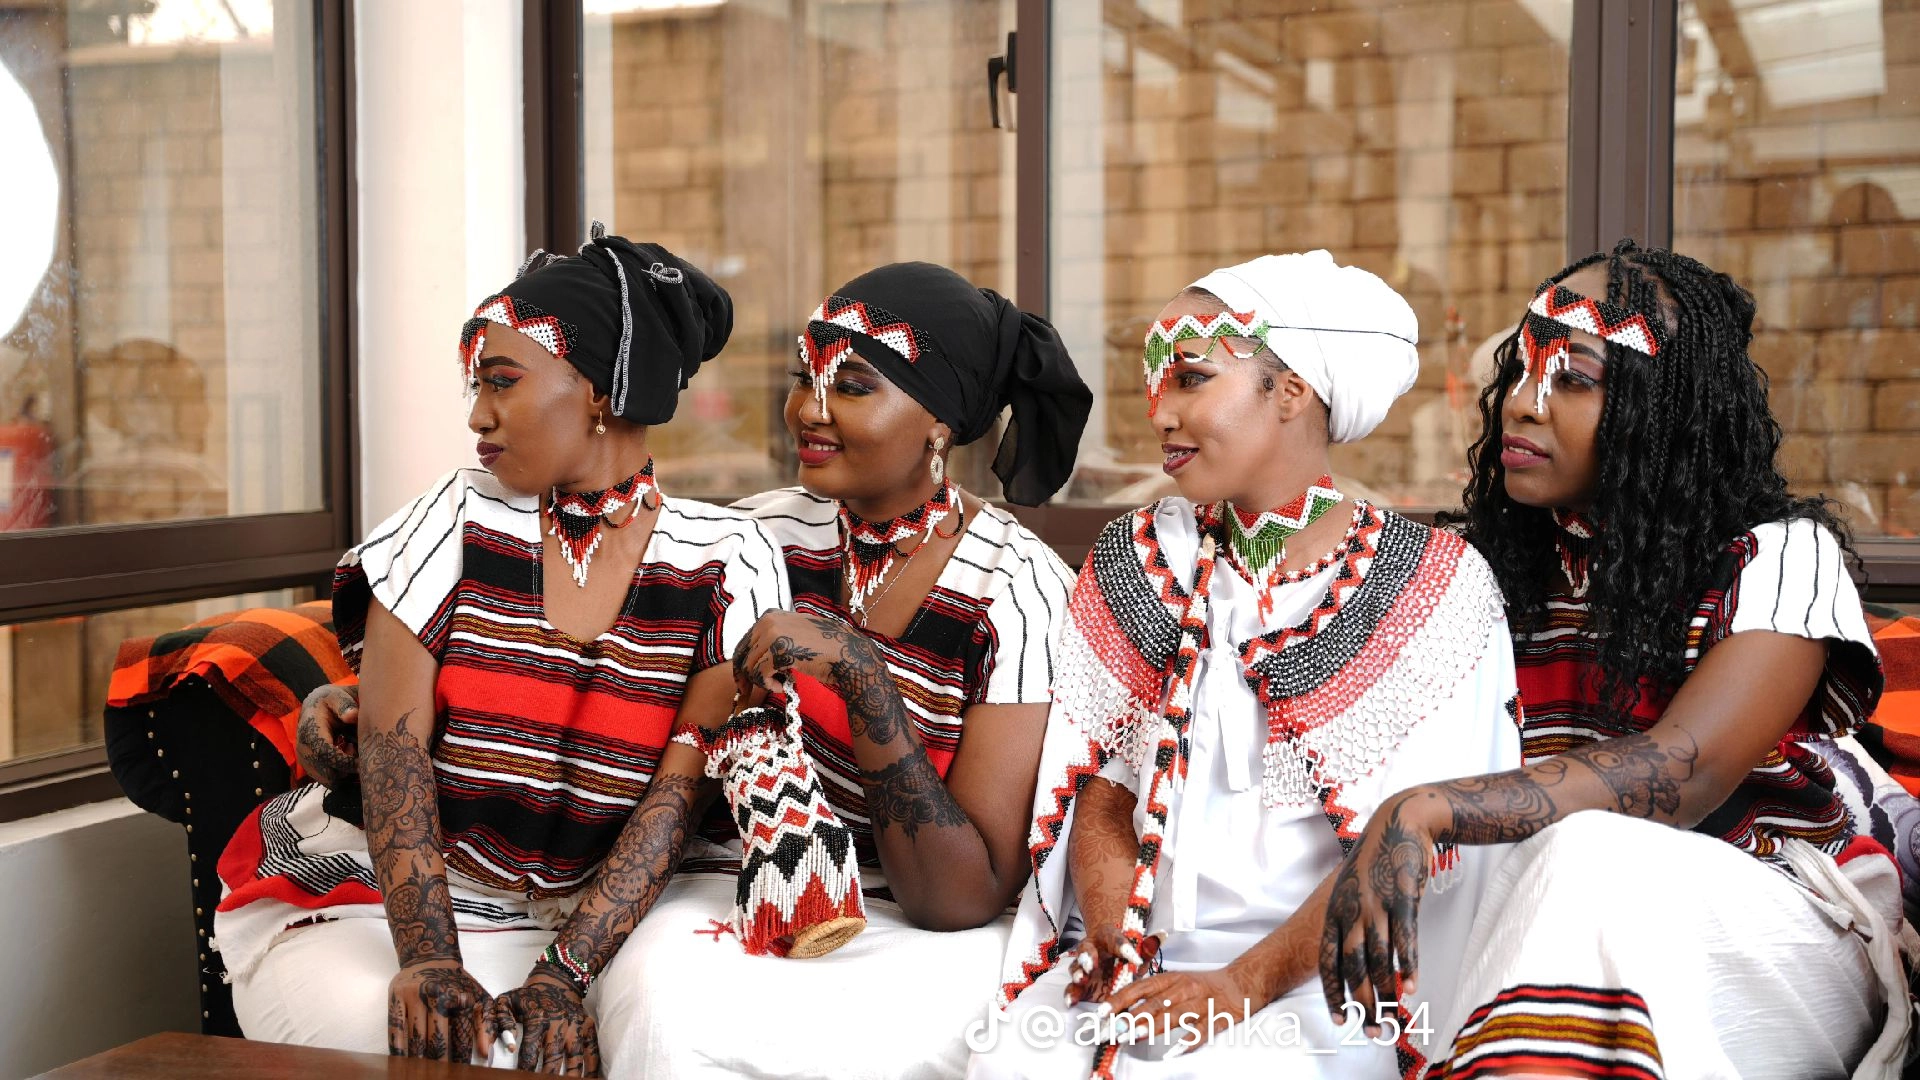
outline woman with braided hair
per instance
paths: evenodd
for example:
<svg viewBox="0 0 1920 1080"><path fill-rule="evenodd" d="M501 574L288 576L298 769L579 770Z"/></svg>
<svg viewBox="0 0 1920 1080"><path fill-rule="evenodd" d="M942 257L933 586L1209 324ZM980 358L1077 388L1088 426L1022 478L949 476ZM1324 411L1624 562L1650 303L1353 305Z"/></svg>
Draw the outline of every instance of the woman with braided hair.
<svg viewBox="0 0 1920 1080"><path fill-rule="evenodd" d="M1911 1014L1895 944L1901 913L1897 874L1884 849L1857 832L1816 743L1844 734L1870 714L1883 682L1846 561L1847 532L1823 499L1791 496L1775 461L1783 433L1768 408L1766 377L1748 356L1755 302L1736 282L1688 257L1626 243L1562 270L1539 289L1514 334L1498 348L1499 372L1480 400L1484 429L1472 450L1463 524L1505 591L1524 705L1525 767L1412 788L1385 803L1340 869L1329 904L1320 963L1327 1005L1337 1008L1367 986L1416 981L1452 1005L1439 1029L1455 1038L1434 1076L1518 1075L1880 1077L1898 1074ZM1426 966L1425 865L1413 856L1434 844L1515 846L1489 892L1466 947L1473 962L1458 985L1436 986Z"/></svg>
<svg viewBox="0 0 1920 1080"><path fill-rule="evenodd" d="M1366 437L1416 378L1418 325L1410 306L1378 277L1319 252L1266 256L1204 276L1163 308L1145 341L1146 406L1180 495L1126 514L1102 531L1072 593L1029 844L1034 875L1015 921L995 1019L971 1063L970 1077L1167 1078L1193 1076L1392 1077L1424 1064L1434 1004L1388 983L1351 1015L1328 1022L1313 975L1332 871L1386 798L1407 786L1519 763L1512 656L1499 593L1485 561L1459 538L1343 495L1330 471L1330 444ZM1501 853L1432 846L1407 855L1440 872L1450 886L1428 914L1433 968L1452 972L1481 887Z"/></svg>
<svg viewBox="0 0 1920 1080"><path fill-rule="evenodd" d="M669 422L686 381L727 342L733 307L724 289L661 247L604 235L597 225L578 256L532 258L514 281L482 302L461 332L460 355L481 468L453 471L344 556L336 574L334 613L343 648L361 676L357 743L364 824L316 783L267 801L240 828L219 863L226 892L215 919L215 941L233 981L236 1016L250 1038L467 1062L473 1056L566 1075L600 1075L598 1032L627 1026L619 1004L590 991L591 975L622 951L637 902L663 879L661 863L699 788L661 767L676 722L724 719L733 689L727 658L760 614L788 603L777 547L745 514L663 495L647 445L650 426Z"/></svg>

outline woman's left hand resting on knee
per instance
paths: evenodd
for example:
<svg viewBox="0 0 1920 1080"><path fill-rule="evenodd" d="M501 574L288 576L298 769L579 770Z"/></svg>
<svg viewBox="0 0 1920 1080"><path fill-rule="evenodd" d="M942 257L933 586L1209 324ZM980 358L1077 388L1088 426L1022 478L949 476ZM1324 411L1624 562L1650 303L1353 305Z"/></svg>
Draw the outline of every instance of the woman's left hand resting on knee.
<svg viewBox="0 0 1920 1080"><path fill-rule="evenodd" d="M846 622L775 610L762 616L735 652L733 670L742 705L756 701L776 672L806 672L843 700L879 859L892 892L910 922L925 929L953 931L983 926L1005 911L1025 882L1029 869L1026 838L1048 704L974 704L963 716L964 735L944 777L934 768L878 645Z"/></svg>
<svg viewBox="0 0 1920 1080"><path fill-rule="evenodd" d="M389 987L388 1045L391 1055L468 1062L476 1049L484 1059L491 1051L495 1025L491 997L463 966L441 850L440 820L429 745L434 734L437 662L399 619L377 601L369 607L363 668L362 781L367 836L400 966Z"/></svg>
<svg viewBox="0 0 1920 1080"><path fill-rule="evenodd" d="M1602 810L1688 829L1708 817L1787 734L1817 686L1826 662L1825 642L1766 631L1746 631L1729 637L1706 654L1657 723L1647 731L1592 743L1520 769L1417 786L1384 801L1336 873L1322 933L1319 966L1326 1001L1338 1023L1348 1000L1358 1003L1373 1030L1377 1002L1391 1002L1417 988L1417 913L1437 844L1486 845L1520 842L1577 811Z"/></svg>
<svg viewBox="0 0 1920 1080"><path fill-rule="evenodd" d="M496 1023L501 1030L518 1029L517 1067L526 1071L558 1075L598 1077L603 1074L595 1021L586 1009L584 998L564 973L541 970L549 965L542 960L524 985L501 995L495 1002Z"/></svg>

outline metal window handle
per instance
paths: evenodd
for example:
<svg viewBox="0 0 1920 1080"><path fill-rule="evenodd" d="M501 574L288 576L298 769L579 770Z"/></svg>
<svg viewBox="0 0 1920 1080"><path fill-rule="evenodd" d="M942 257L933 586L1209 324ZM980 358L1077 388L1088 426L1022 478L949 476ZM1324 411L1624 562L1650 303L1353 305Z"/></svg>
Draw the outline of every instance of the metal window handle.
<svg viewBox="0 0 1920 1080"><path fill-rule="evenodd" d="M1007 34L1005 54L987 58L987 76L990 118L992 126L997 129L1002 128L998 88L1000 80L1004 76L1008 95L1017 92L1016 72L1017 54L1016 44L1017 34L1011 31Z"/></svg>

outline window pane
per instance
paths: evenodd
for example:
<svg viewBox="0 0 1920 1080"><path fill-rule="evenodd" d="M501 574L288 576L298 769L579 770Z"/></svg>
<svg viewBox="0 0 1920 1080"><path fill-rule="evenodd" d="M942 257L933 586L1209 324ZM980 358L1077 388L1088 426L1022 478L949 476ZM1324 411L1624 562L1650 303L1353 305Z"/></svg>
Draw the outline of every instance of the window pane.
<svg viewBox="0 0 1920 1080"><path fill-rule="evenodd" d="M0 531L319 509L323 506L319 275L313 6L293 0L160 0L131 4L57 1L0 7L0 139L10 160L0 178L0 433Z"/></svg>
<svg viewBox="0 0 1920 1080"><path fill-rule="evenodd" d="M1491 345L1512 328L1539 281L1564 264L1567 55L1573 0L1475 2L1305 2L1234 5L1159 0L1053 4L1053 117L1050 173L1052 313L1098 396L1070 499L1137 505L1173 490L1145 415L1141 348L1148 322L1175 293L1210 270L1268 253L1328 248L1337 260L1377 272L1409 300L1420 319L1422 364L1418 382L1367 440L1335 448L1334 464L1350 491L1389 505L1456 505L1464 480L1465 448L1479 430L1474 394L1492 368Z"/></svg>
<svg viewBox="0 0 1920 1080"><path fill-rule="evenodd" d="M771 3L587 0L584 90L586 210L620 234L661 243L708 271L733 294L735 327L726 353L692 380L675 420L650 435L667 490L691 496L739 495L793 483L798 464L781 415L798 334L826 291L867 270L894 261L925 260L950 266L977 284L1013 295L1015 141L1012 132L991 127L984 77L988 57L1002 53L1014 16L1014 0L881 0L855 4L801 0ZM988 438L954 461L962 482L989 497L998 493L981 475L995 440ZM1002 92L1003 124L1014 106Z"/></svg>
<svg viewBox="0 0 1920 1080"><path fill-rule="evenodd" d="M102 739L102 716L112 669L119 645L128 638L147 637L175 630L213 615L255 607L290 607L314 598L312 588L300 588L100 613L92 615L0 626L0 762L99 745Z"/></svg>
<svg viewBox="0 0 1920 1080"><path fill-rule="evenodd" d="M1746 0L1732 4L1681 4L1675 147L1674 246L1743 282L1756 296L1759 323L1750 353L1772 377L1771 402L1787 436L1782 459L1796 491L1824 492L1842 503L1858 534L1913 537L1920 528L1920 8L1881 0Z"/></svg>

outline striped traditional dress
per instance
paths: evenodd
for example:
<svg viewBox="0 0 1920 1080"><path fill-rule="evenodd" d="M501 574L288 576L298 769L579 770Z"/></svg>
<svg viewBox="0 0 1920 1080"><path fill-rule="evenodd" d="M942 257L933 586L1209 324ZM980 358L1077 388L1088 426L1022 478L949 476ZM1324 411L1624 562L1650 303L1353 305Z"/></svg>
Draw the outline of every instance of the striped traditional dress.
<svg viewBox="0 0 1920 1080"><path fill-rule="evenodd" d="M1614 813L1575 813L1517 846L1497 878L1466 946L1477 960L1452 996L1450 1026L1460 1028L1450 1055L1431 1075L1458 1078L1548 1071L1621 1077L1896 1076L1911 1011L1893 942L1902 917L1897 870L1887 852L1857 827L1821 754L1822 744L1851 730L1871 712L1882 676L1855 588L1835 537L1813 521L1764 523L1732 540L1693 611L1684 659L1690 672L1719 642L1750 629L1826 642L1826 670L1791 729L1718 809L1690 831ZM1529 762L1654 727L1673 697L1646 687L1628 726L1611 726L1601 714L1586 597L1569 588L1550 600L1545 623L1515 638Z"/></svg>
<svg viewBox="0 0 1920 1080"><path fill-rule="evenodd" d="M336 576L335 613L342 646L357 668L370 601L377 600L411 629L439 662L432 756L442 827L442 851L461 929L555 928L618 837L659 763L689 677L725 658L762 612L785 605L785 587L776 549L758 526L736 511L666 497L615 623L592 641L576 640L546 621L543 601L542 522L537 499L511 495L486 471L460 469L384 524L343 559ZM252 970L286 926L317 920L385 916L363 831L324 810L325 791L306 786L269 801L242 825L220 863L227 894L215 921L219 946L236 980Z"/></svg>
<svg viewBox="0 0 1920 1080"><path fill-rule="evenodd" d="M802 960L746 955L729 929L739 845L698 844L596 986L602 1000L632 1019L617 1030L602 1024L600 1039L610 1075L684 1078L741 1075L856 1078L958 1077L966 1065L966 1028L984 1016L1011 920L1005 917L975 930L935 933L910 924L885 889L844 707L836 697L803 697L803 741L836 814L855 832L867 902L867 928L845 946L821 958ZM868 632L885 657L927 755L944 778L967 736L965 714L974 705L1048 703L1072 574L1046 545L1004 511L984 505L968 515L965 531L918 612L898 638ZM781 544L796 611L848 619L841 604L842 552L837 503L790 487L736 503ZM738 997L765 1004L735 1038L713 1027L713 1002ZM1009 797L1025 800L1031 776L1008 776Z"/></svg>
<svg viewBox="0 0 1920 1080"><path fill-rule="evenodd" d="M975 704L1048 702L1054 674L1054 646L1071 581L1070 572L1047 547L1004 511L985 505L969 517L965 534L907 628L896 638L866 630L886 660L906 710L936 771L944 778L960 745L966 708ZM796 487L767 492L733 504L763 525L782 547L795 612L853 621L840 600L843 567L837 503ZM803 698L803 743L815 763L833 809L854 832L863 867L879 867L843 702L829 694Z"/></svg>

